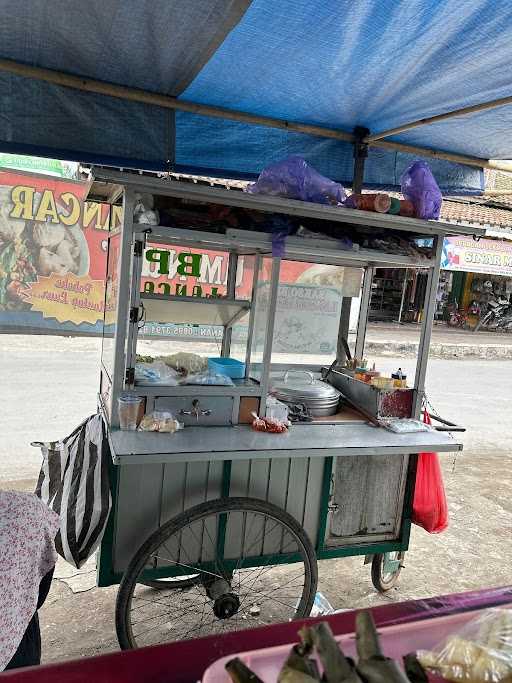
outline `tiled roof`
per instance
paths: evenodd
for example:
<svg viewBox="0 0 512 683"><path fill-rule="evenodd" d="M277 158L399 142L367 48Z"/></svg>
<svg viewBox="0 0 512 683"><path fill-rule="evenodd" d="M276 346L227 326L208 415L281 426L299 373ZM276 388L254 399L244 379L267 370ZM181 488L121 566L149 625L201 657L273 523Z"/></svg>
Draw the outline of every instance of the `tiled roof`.
<svg viewBox="0 0 512 683"><path fill-rule="evenodd" d="M496 202L497 197L489 198L466 198L462 199L452 198L445 198L442 204L440 219L447 221L462 223L470 223L508 228L512 228L512 197L507 196L507 202Z"/></svg>

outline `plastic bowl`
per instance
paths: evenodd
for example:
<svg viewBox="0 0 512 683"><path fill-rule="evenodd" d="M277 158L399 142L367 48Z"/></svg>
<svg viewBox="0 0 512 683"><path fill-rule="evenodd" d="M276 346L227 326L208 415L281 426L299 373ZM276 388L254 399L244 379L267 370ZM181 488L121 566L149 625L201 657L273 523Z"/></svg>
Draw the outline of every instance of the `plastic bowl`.
<svg viewBox="0 0 512 683"><path fill-rule="evenodd" d="M218 357L216 358L208 358L208 368L212 373L225 375L233 379L242 379L245 375L245 363L232 358L222 357Z"/></svg>

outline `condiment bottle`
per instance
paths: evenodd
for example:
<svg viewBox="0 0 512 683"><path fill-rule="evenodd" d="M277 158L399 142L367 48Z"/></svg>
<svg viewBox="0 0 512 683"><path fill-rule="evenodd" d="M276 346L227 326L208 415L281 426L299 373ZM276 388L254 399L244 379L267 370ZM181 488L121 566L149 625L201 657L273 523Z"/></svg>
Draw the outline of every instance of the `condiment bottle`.
<svg viewBox="0 0 512 683"><path fill-rule="evenodd" d="M403 373L401 368L398 368L397 372L392 374L391 377L392 377L394 386L398 388L406 388L407 384L406 380L407 376Z"/></svg>

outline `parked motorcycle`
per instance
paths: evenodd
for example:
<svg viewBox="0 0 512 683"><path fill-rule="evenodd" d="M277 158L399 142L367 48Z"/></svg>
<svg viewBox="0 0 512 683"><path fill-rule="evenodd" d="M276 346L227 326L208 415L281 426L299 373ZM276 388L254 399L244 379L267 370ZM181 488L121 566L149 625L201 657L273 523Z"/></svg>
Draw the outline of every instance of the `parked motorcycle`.
<svg viewBox="0 0 512 683"><path fill-rule="evenodd" d="M447 322L448 326L453 327L459 327L463 329L468 329L469 325L468 320L468 312L459 310L457 300L447 305L448 315Z"/></svg>
<svg viewBox="0 0 512 683"><path fill-rule="evenodd" d="M480 318L473 330L476 332L483 327L487 327L489 329L500 329L506 331L512 331L512 307L508 299L501 297L497 299L492 299L487 302L487 310L484 315Z"/></svg>

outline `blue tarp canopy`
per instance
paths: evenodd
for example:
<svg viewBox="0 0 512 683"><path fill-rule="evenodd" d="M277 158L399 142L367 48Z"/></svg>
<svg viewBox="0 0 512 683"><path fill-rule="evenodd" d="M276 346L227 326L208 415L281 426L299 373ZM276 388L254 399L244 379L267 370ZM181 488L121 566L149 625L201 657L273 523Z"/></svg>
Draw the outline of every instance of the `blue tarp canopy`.
<svg viewBox="0 0 512 683"><path fill-rule="evenodd" d="M512 4L486 0L283 0L9 0L0 0L0 59L211 106L351 133L355 126L367 127L372 135L424 118L511 95L512 31ZM352 182L353 145L348 141L182 111L134 98L130 100L67 87L14 72L4 60L0 65L0 147L2 151L68 159L97 164L234 177L254 177L266 165L292 153L302 154L322 173L345 183ZM512 104L504 105L417 127L385 138L385 142L448 152L483 159L512 159ZM381 146L371 145L364 175L366 185L396 185L405 166L420 154ZM483 186L482 168L432 159L431 166L442 188L454 192L479 192Z"/></svg>

